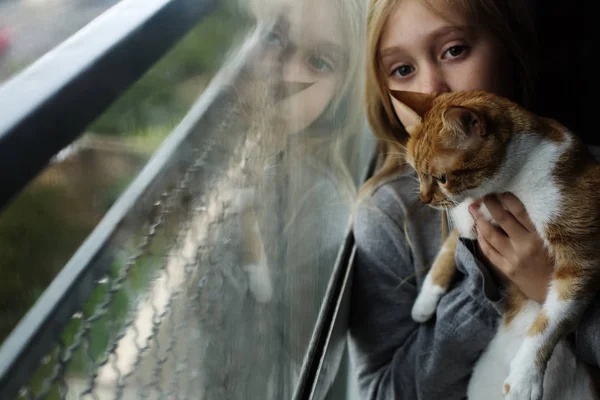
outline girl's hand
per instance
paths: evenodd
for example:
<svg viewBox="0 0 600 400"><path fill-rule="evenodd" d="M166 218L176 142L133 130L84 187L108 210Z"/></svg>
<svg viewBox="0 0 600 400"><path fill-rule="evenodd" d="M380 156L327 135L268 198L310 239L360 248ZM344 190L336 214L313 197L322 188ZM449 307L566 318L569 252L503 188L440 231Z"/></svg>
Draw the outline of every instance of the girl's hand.
<svg viewBox="0 0 600 400"><path fill-rule="evenodd" d="M483 201L493 218L501 228L495 227L480 214L472 205L469 210L476 221L479 246L493 268L505 278L513 282L528 298L540 303L544 302L552 275L554 264L545 247L542 239L531 222L524 206L515 196L509 193L485 197Z"/></svg>

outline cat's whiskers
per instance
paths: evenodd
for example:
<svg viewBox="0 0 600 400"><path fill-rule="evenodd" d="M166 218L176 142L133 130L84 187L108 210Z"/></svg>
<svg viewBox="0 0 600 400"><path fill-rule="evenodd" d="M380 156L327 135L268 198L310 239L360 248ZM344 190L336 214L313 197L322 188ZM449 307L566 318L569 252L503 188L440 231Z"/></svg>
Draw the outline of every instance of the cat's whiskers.
<svg viewBox="0 0 600 400"><path fill-rule="evenodd" d="M447 216L448 227L449 231L455 230L456 224L452 215L453 214L448 213L446 214Z"/></svg>
<svg viewBox="0 0 600 400"><path fill-rule="evenodd" d="M278 171L281 166L281 162L280 162L276 160L276 156L268 156L265 161L262 171L263 175L267 178L273 178L277 176Z"/></svg>
<svg viewBox="0 0 600 400"><path fill-rule="evenodd" d="M474 224L471 229L470 232L471 236L477 238L478 236L478 234L475 224Z"/></svg>
<svg viewBox="0 0 600 400"><path fill-rule="evenodd" d="M404 161L405 159L405 154L398 152L387 152L381 154L386 157L391 157L396 160L400 160Z"/></svg>
<svg viewBox="0 0 600 400"><path fill-rule="evenodd" d="M378 140L391 143L396 146L406 151L407 149L407 147L399 142L397 141L385 138L378 138Z"/></svg>
<svg viewBox="0 0 600 400"><path fill-rule="evenodd" d="M509 190L505 187L496 183L492 179L484 177L485 178L483 178L485 182L491 184L491 186L496 187L498 187L502 189L503 191L508 192Z"/></svg>

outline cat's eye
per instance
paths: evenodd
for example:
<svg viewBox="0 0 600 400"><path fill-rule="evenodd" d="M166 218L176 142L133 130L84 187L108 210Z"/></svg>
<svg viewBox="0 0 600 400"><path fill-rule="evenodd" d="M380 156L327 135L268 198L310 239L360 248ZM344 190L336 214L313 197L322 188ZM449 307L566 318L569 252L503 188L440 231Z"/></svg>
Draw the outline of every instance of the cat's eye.
<svg viewBox="0 0 600 400"><path fill-rule="evenodd" d="M447 182L447 175L445 174L443 174L438 177L435 177L436 180L441 184L446 184Z"/></svg>

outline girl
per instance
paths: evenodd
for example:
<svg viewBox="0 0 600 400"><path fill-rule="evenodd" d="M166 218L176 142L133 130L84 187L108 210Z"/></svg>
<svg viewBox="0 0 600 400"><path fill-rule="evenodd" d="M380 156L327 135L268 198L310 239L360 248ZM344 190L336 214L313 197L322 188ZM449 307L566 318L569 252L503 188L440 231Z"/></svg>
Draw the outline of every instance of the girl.
<svg viewBox="0 0 600 400"><path fill-rule="evenodd" d="M537 112L533 77L537 74L531 3L523 1L370 0L367 23L367 109L369 121L380 143L382 165L378 172L363 188L364 196L355 214L354 229L357 247L350 326L350 351L364 399L465 399L467 386L474 363L495 334L497 321L503 309L503 297L498 278L510 279L531 299L543 303L553 266L520 201L510 194L484 200L494 219L501 222L499 230L481 218L477 220L478 238L476 243L461 241L455 254L459 273L451 289L440 301L435 319L419 325L411 319L411 309L427 270L440 247L442 231L445 223L440 212L418 203L418 183L412 169L404 167L402 142L407 139L401 123L404 117L395 100L387 94L389 89L433 93L474 89L487 90L510 98ZM575 333L574 352L581 359L597 366L600 358L599 342L600 308L593 305Z"/></svg>

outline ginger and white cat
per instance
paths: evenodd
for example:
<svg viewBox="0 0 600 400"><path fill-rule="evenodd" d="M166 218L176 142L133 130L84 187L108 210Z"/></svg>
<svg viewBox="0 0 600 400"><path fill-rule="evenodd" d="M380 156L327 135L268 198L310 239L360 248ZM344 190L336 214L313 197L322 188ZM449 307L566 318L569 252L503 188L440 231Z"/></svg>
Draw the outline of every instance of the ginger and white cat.
<svg viewBox="0 0 600 400"><path fill-rule="evenodd" d="M402 119L409 136L406 159L419 175L421 201L435 208L448 210L454 227L435 260L413 307L412 317L419 322L427 321L435 312L440 297L447 291L455 274L454 253L459 237L474 239L474 222L467 208L476 200L493 193L512 192L524 205L536 230L542 237L549 253L556 262L544 305L527 299L513 283L507 282L506 308L495 337L477 362L469 384L468 397L473 400L506 399L510 400L597 399L591 377L582 363L576 359L565 338L576 326L584 310L598 290L600 278L600 166L576 136L557 122L533 114L505 98L481 91L446 93L438 96L409 92L391 91L395 104L405 110L408 121ZM492 219L484 206L478 206L487 219Z"/></svg>

